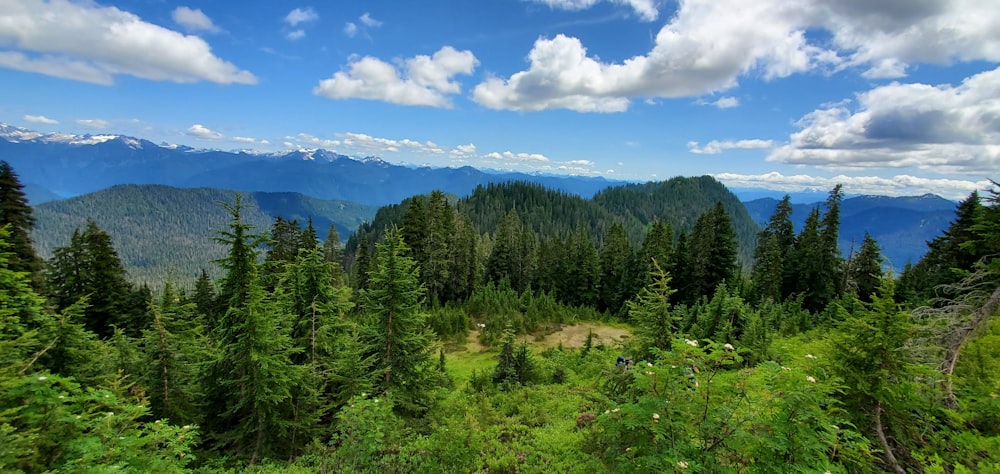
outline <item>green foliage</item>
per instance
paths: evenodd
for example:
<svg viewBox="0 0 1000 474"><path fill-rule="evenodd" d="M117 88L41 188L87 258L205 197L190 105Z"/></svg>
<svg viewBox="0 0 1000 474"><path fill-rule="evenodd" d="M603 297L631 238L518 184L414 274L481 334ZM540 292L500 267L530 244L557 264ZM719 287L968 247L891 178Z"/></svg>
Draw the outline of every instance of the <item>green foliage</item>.
<svg viewBox="0 0 1000 474"><path fill-rule="evenodd" d="M9 255L7 265L12 271L27 272L35 290L42 290L44 286L44 279L42 273L43 263L40 257L36 254L30 234L35 224L35 218L24 191L24 186L20 181L18 176L6 161L0 161L0 227L7 227L8 234L5 238L9 245Z"/></svg>

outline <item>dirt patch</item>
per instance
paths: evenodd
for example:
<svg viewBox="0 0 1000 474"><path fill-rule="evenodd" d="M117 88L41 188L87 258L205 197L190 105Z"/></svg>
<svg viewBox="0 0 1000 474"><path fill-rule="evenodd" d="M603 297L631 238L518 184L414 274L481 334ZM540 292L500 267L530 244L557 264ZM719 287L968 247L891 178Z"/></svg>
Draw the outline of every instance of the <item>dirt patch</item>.
<svg viewBox="0 0 1000 474"><path fill-rule="evenodd" d="M540 348L558 347L561 343L564 348L576 348L583 347L589 333L593 331L593 342L595 346L602 343L609 346L626 339L631 335L627 329L595 323L586 323L577 325L563 326L560 330L544 336L540 339L533 335L522 336L523 339Z"/></svg>
<svg viewBox="0 0 1000 474"><path fill-rule="evenodd" d="M588 333L593 332L593 342L595 346L602 343L609 346L625 340L631 335L627 329L596 323L585 323L574 325L565 325L554 331L544 333L520 335L516 338L520 341L524 341L538 349L555 348L561 344L565 348L579 348L584 346ZM479 330L473 330L469 333L465 349L469 352L480 352L487 349L479 341Z"/></svg>

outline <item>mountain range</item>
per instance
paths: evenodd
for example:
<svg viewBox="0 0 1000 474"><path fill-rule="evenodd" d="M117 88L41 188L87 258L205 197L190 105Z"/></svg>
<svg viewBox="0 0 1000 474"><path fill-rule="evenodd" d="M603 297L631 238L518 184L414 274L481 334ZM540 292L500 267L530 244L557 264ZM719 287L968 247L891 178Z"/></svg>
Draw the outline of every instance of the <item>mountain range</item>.
<svg viewBox="0 0 1000 474"><path fill-rule="evenodd" d="M321 149L304 149L273 153L209 150L169 144L156 144L146 140L118 135L78 135L57 133L45 134L0 123L0 160L5 160L14 168L30 192L29 198L34 204L50 200L54 196L71 197L97 191L119 184L157 184L188 188L201 187L267 192L295 192L321 199L353 201L360 204L380 206L399 202L409 196L427 193L436 189L450 194L467 195L478 185L512 180L530 182L573 194L589 197L617 182L600 177L562 176L518 173L489 173L467 166L456 168L409 167L390 164L376 157L354 158Z"/></svg>
<svg viewBox="0 0 1000 474"><path fill-rule="evenodd" d="M40 223L49 221L47 212L57 216L61 230L40 240L43 255L72 232L72 224L84 223L87 217L99 219L103 212L118 213L98 208L119 205L124 187L106 195L100 192L119 185L163 185L175 188L204 188L198 198L176 195L177 189L155 193L200 204L193 208L169 207L156 212L173 213L207 212L204 204L232 196L233 190L252 193L261 210L259 225L268 226L276 215L303 220L312 215L322 237L330 224L335 224L344 239L362 222L373 217L377 207L399 203L408 197L437 190L458 196L468 196L480 185L513 181L527 182L587 199L616 188L642 185L593 177L487 172L470 167L452 168L411 167L394 165L374 157L354 158L321 149L303 149L271 153L199 149L110 134L80 135L60 133L46 134L0 123L0 159L9 162L19 176L33 205L81 195L90 204L74 205L64 212L89 212L93 215L60 215L59 206L39 206ZM905 263L917 261L926 251L925 242L940 234L954 217L955 203L934 195L911 197L857 196L845 199L841 213L841 248L845 256L859 245L866 231L878 240L887 259L887 266L899 270ZM779 200L762 198L743 202L753 223L764 225ZM321 212L298 213L311 198L312 206L327 209L327 200L356 210L350 218L332 218ZM794 204L793 218L797 231L812 208L821 204ZM35 235L47 234L51 228L40 225ZM755 195L750 191L736 193L746 199ZM795 197L799 199L821 198L814 194ZM740 228L741 238L754 231ZM670 206L685 206L682 201Z"/></svg>

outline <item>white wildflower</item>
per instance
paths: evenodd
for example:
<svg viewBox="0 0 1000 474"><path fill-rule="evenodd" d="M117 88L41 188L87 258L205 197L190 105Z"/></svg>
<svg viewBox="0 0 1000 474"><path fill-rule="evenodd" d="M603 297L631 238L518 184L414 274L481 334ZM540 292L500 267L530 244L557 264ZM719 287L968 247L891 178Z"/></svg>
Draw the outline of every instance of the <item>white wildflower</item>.
<svg viewBox="0 0 1000 474"><path fill-rule="evenodd" d="M728 343L727 342L724 346L725 349L730 351L734 351L735 349L735 348L732 344Z"/></svg>
<svg viewBox="0 0 1000 474"><path fill-rule="evenodd" d="M678 461L677 466L682 469L686 469L690 466L689 465L687 462L683 461Z"/></svg>
<svg viewBox="0 0 1000 474"><path fill-rule="evenodd" d="M807 375L806 380L812 383L816 383L816 379L812 376L808 376Z"/></svg>
<svg viewBox="0 0 1000 474"><path fill-rule="evenodd" d="M816 359L817 357L811 354L807 354L804 356L808 359Z"/></svg>
<svg viewBox="0 0 1000 474"><path fill-rule="evenodd" d="M655 412L652 416L654 422L658 422L660 418L660 415L656 413Z"/></svg>
<svg viewBox="0 0 1000 474"><path fill-rule="evenodd" d="M698 342L694 340L686 339L685 342L688 345L694 347L698 347Z"/></svg>
<svg viewBox="0 0 1000 474"><path fill-rule="evenodd" d="M647 362L647 367L653 367L653 364L651 362Z"/></svg>
<svg viewBox="0 0 1000 474"><path fill-rule="evenodd" d="M40 376L36 379L39 381L43 381L47 380L47 377L45 376Z"/></svg>
<svg viewBox="0 0 1000 474"><path fill-rule="evenodd" d="M614 413L619 413L620 409L621 408L616 408L611 411Z"/></svg>

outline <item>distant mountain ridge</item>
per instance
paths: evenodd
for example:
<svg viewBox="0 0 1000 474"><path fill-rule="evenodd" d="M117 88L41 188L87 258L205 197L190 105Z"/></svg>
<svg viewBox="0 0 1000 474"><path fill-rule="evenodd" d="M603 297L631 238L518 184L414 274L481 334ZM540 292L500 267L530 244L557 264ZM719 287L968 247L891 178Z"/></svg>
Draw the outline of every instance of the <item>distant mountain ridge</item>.
<svg viewBox="0 0 1000 474"><path fill-rule="evenodd" d="M64 197L81 195L121 184L158 184L179 187L202 187L267 192L296 192L320 199L349 201L376 206L397 203L409 196L427 193L435 189L460 196L470 194L477 185L515 180L535 183L588 198L616 182L601 177L557 176L520 173L488 173L468 166L456 168L409 167L391 164L374 157L357 159L321 149L300 150L271 153L259 153L197 149L178 145L156 144L147 140L112 134L91 135L45 134L0 123L0 159L9 162L25 184L32 184L35 196L48 197L42 190Z"/></svg>
<svg viewBox="0 0 1000 474"><path fill-rule="evenodd" d="M916 263L927 251L926 242L941 234L955 217L957 203L932 194L926 194L921 196L895 197L865 195L844 199L841 206L840 225L840 248L846 258L853 247L857 251L866 230L878 241L888 265L900 272L906 263ZM765 226L779 201L771 198L760 198L743 203L755 223ZM792 219L796 233L801 230L810 211L819 205L822 211L822 203L792 204Z"/></svg>
<svg viewBox="0 0 1000 474"><path fill-rule="evenodd" d="M84 228L89 218L112 237L113 244L132 280L160 286L169 273L176 283L189 287L203 267L213 277L221 276L213 260L225 257L226 247L213 240L216 229L224 229L230 218L219 202L234 202L236 192L209 188L176 188L159 185L119 185L94 193L38 205L33 208L36 224L32 237L39 254L45 258L50 258L55 248L67 246L74 230ZM255 233L269 231L277 216L296 221L304 228L310 216L320 239L325 239L331 225L335 226L343 240L363 222L373 218L377 208L350 202L321 200L296 193L255 193L243 193L244 222L253 225Z"/></svg>

